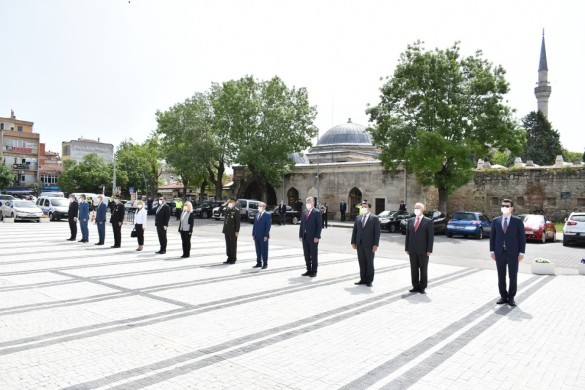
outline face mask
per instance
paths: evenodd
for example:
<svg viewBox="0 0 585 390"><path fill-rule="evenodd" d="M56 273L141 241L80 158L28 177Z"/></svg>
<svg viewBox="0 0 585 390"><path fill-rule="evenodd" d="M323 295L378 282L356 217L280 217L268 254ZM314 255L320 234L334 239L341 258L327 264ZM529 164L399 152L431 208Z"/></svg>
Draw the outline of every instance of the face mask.
<svg viewBox="0 0 585 390"><path fill-rule="evenodd" d="M263 212L265 210L264 207L258 207L259 212Z"/></svg>
<svg viewBox="0 0 585 390"><path fill-rule="evenodd" d="M314 207L313 206L312 204L307 204L306 206L307 210L311 211L310 210Z"/></svg>
<svg viewBox="0 0 585 390"><path fill-rule="evenodd" d="M421 210L419 209L414 209L414 212L415 216L418 216L416 217L420 216L421 212Z"/></svg>
<svg viewBox="0 0 585 390"><path fill-rule="evenodd" d="M233 208L234 206L234 204L233 203L229 203L228 206L228 208Z"/></svg>
<svg viewBox="0 0 585 390"><path fill-rule="evenodd" d="M362 207L361 212L364 215L368 214L369 210L368 208L364 207Z"/></svg>
<svg viewBox="0 0 585 390"><path fill-rule="evenodd" d="M359 214L362 215L366 214L366 208L362 207L361 206Z"/></svg>
<svg viewBox="0 0 585 390"><path fill-rule="evenodd" d="M511 210L511 208L509 208L501 207L501 210L502 214L509 214Z"/></svg>
<svg viewBox="0 0 585 390"><path fill-rule="evenodd" d="M185 207L184 206L183 211L188 211L187 207Z"/></svg>
<svg viewBox="0 0 585 390"><path fill-rule="evenodd" d="M137 207L138 209L142 209L143 206L142 205L138 205Z"/></svg>

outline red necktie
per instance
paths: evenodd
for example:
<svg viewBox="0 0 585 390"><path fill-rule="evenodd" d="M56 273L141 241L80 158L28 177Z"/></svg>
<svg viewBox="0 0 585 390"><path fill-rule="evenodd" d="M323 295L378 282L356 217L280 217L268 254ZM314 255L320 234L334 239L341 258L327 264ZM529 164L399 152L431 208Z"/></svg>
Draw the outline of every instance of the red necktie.
<svg viewBox="0 0 585 390"><path fill-rule="evenodd" d="M306 218L307 221L309 218L310 211L307 211Z"/></svg>
<svg viewBox="0 0 585 390"><path fill-rule="evenodd" d="M420 218L416 218L416 221L414 226L414 230L416 233L420 222Z"/></svg>
<svg viewBox="0 0 585 390"><path fill-rule="evenodd" d="M505 218L504 221L504 223L503 228L505 234L506 232L508 227L508 223L507 219L509 218Z"/></svg>

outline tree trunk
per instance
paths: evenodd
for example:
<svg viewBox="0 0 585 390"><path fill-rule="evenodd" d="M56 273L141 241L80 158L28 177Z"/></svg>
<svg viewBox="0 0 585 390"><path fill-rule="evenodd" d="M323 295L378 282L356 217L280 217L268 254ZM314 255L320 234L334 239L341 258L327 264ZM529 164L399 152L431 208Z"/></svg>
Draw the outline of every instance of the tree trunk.
<svg viewBox="0 0 585 390"><path fill-rule="evenodd" d="M225 171L225 167L222 161L218 165L217 175L217 179L215 185L215 200L221 200L222 198L223 184L223 175Z"/></svg>
<svg viewBox="0 0 585 390"><path fill-rule="evenodd" d="M439 199L438 210L445 214L447 214L447 203L448 193L446 188L438 188L439 195Z"/></svg>
<svg viewBox="0 0 585 390"><path fill-rule="evenodd" d="M200 192L199 201L202 202L203 202L203 194L204 194L208 183L207 180L203 180L200 187Z"/></svg>

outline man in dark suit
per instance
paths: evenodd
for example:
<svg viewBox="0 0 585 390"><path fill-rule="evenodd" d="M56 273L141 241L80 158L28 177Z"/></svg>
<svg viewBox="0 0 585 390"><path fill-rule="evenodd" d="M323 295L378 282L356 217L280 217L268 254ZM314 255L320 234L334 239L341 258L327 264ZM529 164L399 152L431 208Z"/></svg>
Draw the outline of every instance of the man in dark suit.
<svg viewBox="0 0 585 390"><path fill-rule="evenodd" d="M301 275L306 276L314 277L317 275L318 263L318 244L321 237L322 225L322 217L320 211L314 207L314 198L308 197L306 200L306 207L307 211L301 216L300 220L299 239L303 245L303 249L307 271Z"/></svg>
<svg viewBox="0 0 585 390"><path fill-rule="evenodd" d="M346 217L347 205L345 201L341 201L340 204L340 213L341 217L340 217L342 222L346 220Z"/></svg>
<svg viewBox="0 0 585 390"><path fill-rule="evenodd" d="M241 215L240 214L240 209L236 207L236 200L230 197L224 205L226 206L224 218L224 223L222 231L224 234L226 246L226 251L227 259L223 264L235 264L237 260L237 239L239 235Z"/></svg>
<svg viewBox="0 0 585 390"><path fill-rule="evenodd" d="M279 221L279 225L285 225L286 221L286 214L287 208L282 199L281 202L279 206L278 205Z"/></svg>
<svg viewBox="0 0 585 390"><path fill-rule="evenodd" d="M95 220L97 227L99 239L95 245L104 245L105 237L105 229L106 217L107 207L104 201L104 197L101 193L98 197L99 203L96 211Z"/></svg>
<svg viewBox="0 0 585 390"><path fill-rule="evenodd" d="M374 257L379 245L380 233L380 224L376 215L371 214L371 204L366 202L362 202L362 207L363 213L355 220L352 234L351 243L353 249L357 249L358 259L360 270L360 281L354 284L359 285L364 284L371 288L374 277Z"/></svg>
<svg viewBox="0 0 585 390"><path fill-rule="evenodd" d="M434 229L432 219L423 216L424 206L422 203L416 203L414 208L415 218L408 219L405 241L405 250L409 255L410 259L412 288L409 292L419 292L424 295L428 282L428 266L429 258L432 253L434 241Z"/></svg>
<svg viewBox="0 0 585 390"><path fill-rule="evenodd" d="M507 303L511 306L516 306L514 298L517 291L517 277L519 262L524 259L526 244L525 230L523 221L519 218L512 215L513 209L513 202L508 199L504 199L501 204L501 208L502 216L494 218L492 222L490 236L490 246L491 258L496 261L498 276L498 285L501 298L496 304L503 304ZM506 285L506 267L508 267L508 271L510 283L508 291Z"/></svg>
<svg viewBox="0 0 585 390"><path fill-rule="evenodd" d="M160 245L160 250L154 253L159 254L165 254L167 245L167 231L171 213L170 207L166 204L164 196L160 195L159 198L159 202L158 206L156 210L155 219L155 224Z"/></svg>
<svg viewBox="0 0 585 390"><path fill-rule="evenodd" d="M111 248L121 248L121 227L123 223L124 219L125 209L123 204L122 204L119 196L115 194L114 198L114 202L113 211L111 215L110 222L112 226L114 238L114 244Z"/></svg>
<svg viewBox="0 0 585 390"><path fill-rule="evenodd" d="M89 230L88 226L89 222L89 214L90 210L88 202L86 200L86 195L82 194L80 197L81 201L79 204L79 219L80 229L82 234L82 238L79 242L85 243L89 242Z"/></svg>
<svg viewBox="0 0 585 390"><path fill-rule="evenodd" d="M77 233L77 225L79 206L76 198L74 195L70 195L69 197L68 220L71 234L69 239L66 240L70 241L75 241Z"/></svg>
<svg viewBox="0 0 585 390"><path fill-rule="evenodd" d="M258 213L255 218L252 233L252 237L255 243L257 262L253 268L259 268L266 269L267 267L268 247L272 218L270 214L266 212L266 205L264 202L260 202L258 206Z"/></svg>

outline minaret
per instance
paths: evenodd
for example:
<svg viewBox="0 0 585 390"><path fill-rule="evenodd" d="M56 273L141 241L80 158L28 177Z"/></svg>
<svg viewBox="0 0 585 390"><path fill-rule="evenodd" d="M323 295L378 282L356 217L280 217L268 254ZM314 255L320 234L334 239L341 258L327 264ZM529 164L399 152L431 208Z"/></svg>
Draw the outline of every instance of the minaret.
<svg viewBox="0 0 585 390"><path fill-rule="evenodd" d="M544 29L543 31L542 42L541 46L540 59L538 73L538 81L537 86L534 91L537 100L538 110L542 112L548 118L548 101L551 94L551 88L548 81L548 70L546 54L544 34Z"/></svg>

